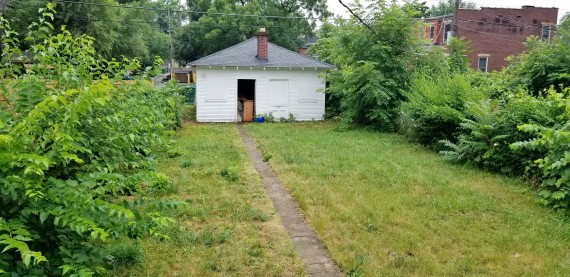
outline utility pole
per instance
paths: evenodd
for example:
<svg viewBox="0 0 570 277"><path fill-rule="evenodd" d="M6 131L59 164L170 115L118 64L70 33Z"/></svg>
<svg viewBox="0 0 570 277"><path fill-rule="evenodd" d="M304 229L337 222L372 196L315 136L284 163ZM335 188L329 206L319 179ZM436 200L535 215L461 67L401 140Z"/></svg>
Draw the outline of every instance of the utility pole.
<svg viewBox="0 0 570 277"><path fill-rule="evenodd" d="M169 9L168 14L168 23L169 41L169 56L170 74L171 80L175 79L174 78L173 65L173 53L172 38L171 13Z"/></svg>
<svg viewBox="0 0 570 277"><path fill-rule="evenodd" d="M458 35L458 16L457 18L459 8L461 3L461 0L455 0L455 7L453 21L453 37L457 37Z"/></svg>

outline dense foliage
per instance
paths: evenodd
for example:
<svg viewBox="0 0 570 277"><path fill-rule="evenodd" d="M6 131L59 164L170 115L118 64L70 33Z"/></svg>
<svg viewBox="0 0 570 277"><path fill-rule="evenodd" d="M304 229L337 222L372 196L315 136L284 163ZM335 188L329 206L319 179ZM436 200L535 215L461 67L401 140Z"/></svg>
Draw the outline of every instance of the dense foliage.
<svg viewBox="0 0 570 277"><path fill-rule="evenodd" d="M381 130L393 130L398 111L398 105L405 97L405 92L410 82L411 76L410 69L418 55L420 47L420 42L414 32L419 25L418 21L413 19L417 11L409 6L400 7L394 4L375 6L369 14L363 7L355 7L354 11L362 18L368 18L367 23L372 30L363 25L355 18L346 20L338 19L335 24L326 24L322 27L320 40L311 51L322 60L336 65L339 70L328 73L327 79L330 83L328 93L338 100L340 115L343 121L363 125L368 125Z"/></svg>
<svg viewBox="0 0 570 277"><path fill-rule="evenodd" d="M570 195L566 194L570 187L568 168L568 123L570 60L570 45L566 41L564 24L569 24L564 21L560 28L560 36L549 42L543 42L535 38L528 38L527 49L523 54L510 58L511 64L504 72L484 74L461 70L450 70L446 73L440 62L441 58L430 57L434 62L424 62L424 67L431 68L431 72L420 71L414 76L407 102L402 105L402 131L411 138L423 144L440 150L446 159L459 162L465 162L492 171L515 176L524 176L534 183L540 184L544 189L539 194L542 198L541 203L570 212ZM440 77L433 78L433 71ZM453 50L449 58L454 56Z"/></svg>
<svg viewBox="0 0 570 277"><path fill-rule="evenodd" d="M569 43L561 38L556 39L553 43L545 43L536 38L532 38L527 41L528 50L520 56L512 58L513 65L507 69L507 75L512 76L513 86L522 85L526 87L528 91L537 95L542 91L551 87L559 91L566 87L570 87L570 50ZM562 27L561 31L566 31Z"/></svg>
<svg viewBox="0 0 570 277"><path fill-rule="evenodd" d="M188 7L194 11L190 23L175 31L175 55L181 61L189 62L233 45L255 36L260 27L265 27L269 35L269 41L281 46L295 51L304 42L302 38L311 35L318 17L328 15L326 8L326 0L261 0L245 1L223 0L212 1L208 0L188 0Z"/></svg>
<svg viewBox="0 0 570 277"><path fill-rule="evenodd" d="M123 56L130 58L138 57L144 65L151 65L156 55L165 60L170 57L170 43L174 58L184 64L233 45L255 36L261 26L268 30L270 42L295 51L303 43L305 37L311 36L319 18L329 16L325 0L255 0L251 1L207 0L93 0L90 1L66 1L56 2L53 24L57 30L63 25L74 35L87 35L95 38L93 45L97 53L107 58L119 59ZM4 16L13 20L13 29L20 34L20 49L27 50L30 46L23 38L27 33L27 27L36 18L37 10L47 4L51 0L24 0L14 1L10 0Z"/></svg>
<svg viewBox="0 0 570 277"><path fill-rule="evenodd" d="M439 0L438 3L432 5L426 13L430 16L440 16L453 14L455 12L456 2L455 0ZM460 1L460 8L469 9L475 9L477 6L475 2L471 1Z"/></svg>
<svg viewBox="0 0 570 277"><path fill-rule="evenodd" d="M167 90L161 91L153 89L144 80L126 83L120 81L124 73L141 67L138 61L108 61L95 53L93 39L85 36L74 37L65 28L55 33L51 23L55 10L48 4L39 22L30 25L30 34L26 37L35 61L28 67L23 67L21 63L28 63L18 47L17 34L10 29L7 21L0 19L3 33L2 66L0 70L0 205L0 273L7 272L12 276L49 275L90 276L104 271L103 264L113 258L104 248L107 239L126 236L139 237L149 233L161 238L160 227L169 223L169 219L162 216L157 212L166 204L159 201L140 210L141 201L135 201L122 197L139 191L160 190L170 186L168 178L153 171L154 165L153 150L166 145L169 135L178 123L179 98Z"/></svg>
<svg viewBox="0 0 570 277"><path fill-rule="evenodd" d="M155 56L168 57L168 43L167 28L159 21L167 17L152 9L178 8L174 5L168 6L163 1L135 0L95 0L93 1L78 1L56 2L53 8L57 11L52 22L56 30L65 25L72 35L78 36L84 34L95 38L93 45L97 52L105 57L118 59L122 56L130 58L138 57L144 65L152 65ZM20 34L19 38L23 39L28 33L27 28L37 17L38 9L45 6L50 0L19 0L17 1L8 1L8 6L4 16L12 21L12 29ZM30 45L26 41L21 40L20 49L27 50ZM168 17L172 22L176 22L178 18L174 17ZM123 5L135 8L121 8L117 5Z"/></svg>
<svg viewBox="0 0 570 277"><path fill-rule="evenodd" d="M369 126L383 130L396 130L414 141L441 152L446 160L469 163L480 168L513 176L523 176L532 183L541 186L541 203L570 212L569 138L570 48L570 16L566 15L557 29L557 35L550 42L531 37L526 42L527 50L519 56L510 57L510 66L501 72L481 73L469 69L466 57L470 46L461 39L452 39L445 52L432 47L417 47L417 31L413 14L408 12L409 5L398 6L385 4L381 1L368 15L362 8L356 7L357 16L367 19L362 22L356 18L323 25L321 40L312 51L320 58L336 65L340 70L327 74L328 87L327 112L337 113L347 123ZM441 4L450 6L450 1Z"/></svg>
<svg viewBox="0 0 570 277"><path fill-rule="evenodd" d="M473 92L469 81L464 75L455 75L453 76L442 76L430 78L426 77L418 77L414 79L413 84L410 89L413 93L409 94L408 101L401 106L401 122L400 131L406 133L412 138L423 145L437 147L438 141L445 140L455 141L463 116L467 108L466 103L481 98L479 94Z"/></svg>

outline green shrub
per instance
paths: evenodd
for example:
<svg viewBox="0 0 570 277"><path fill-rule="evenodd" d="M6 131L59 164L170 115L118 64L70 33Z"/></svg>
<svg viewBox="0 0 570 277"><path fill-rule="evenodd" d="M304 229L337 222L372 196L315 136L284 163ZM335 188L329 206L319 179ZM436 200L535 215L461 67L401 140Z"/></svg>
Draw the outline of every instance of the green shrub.
<svg viewBox="0 0 570 277"><path fill-rule="evenodd" d="M536 37L529 37L526 42L527 50L519 56L510 57L511 64L506 71L509 76L509 80L513 86L522 85L532 93L536 95L552 87L560 92L566 87L570 86L570 44L562 39L556 37L551 41L542 41ZM566 21L570 22L567 17Z"/></svg>
<svg viewBox="0 0 570 277"><path fill-rule="evenodd" d="M442 77L438 79L433 78L419 77L414 80L408 97L408 101L402 104L401 108L400 123L400 132L404 133L420 144L437 148L438 142L442 140L455 141L461 121L465 116L466 102L475 99L482 98L480 94L474 93L469 81L465 75L455 75L450 77Z"/></svg>
<svg viewBox="0 0 570 277"><path fill-rule="evenodd" d="M141 71L139 60L108 61L94 53L93 40L87 37L74 37L64 29L55 35L49 22L53 15L52 4L48 4L39 23L32 25L28 39L35 61L30 69L17 68L12 61L21 57L14 34L9 28L8 22L0 18L1 27L4 33L0 72L0 93L6 100L0 107L0 213L0 271L14 276L31 275L70 275L87 276L104 273L103 265L110 259L109 252L102 246L108 239L123 237L137 238L149 234L164 238L159 230L172 222L152 209L139 209L143 202L122 200L122 195L132 193L141 188L141 183L164 178L152 172L156 162L152 150L163 147L177 125L179 98L167 90L160 91L150 88L147 81L142 79L130 84L120 83L123 75L136 69L143 79L150 68Z"/></svg>
<svg viewBox="0 0 570 277"><path fill-rule="evenodd" d="M447 160L467 162L488 170L505 174L521 176L525 174L533 179L536 175L531 165L543 153L522 149L516 153L511 150L510 145L515 142L529 140L533 138L532 134L524 132L518 129L519 125L534 123L552 127L556 123L555 119L561 112L556 99L548 96L544 97L534 97L528 94L519 94L506 97L504 100L484 100L474 103L468 103L467 116L462 122L457 144L446 140L445 144L450 149L441 152Z"/></svg>
<svg viewBox="0 0 570 277"><path fill-rule="evenodd" d="M535 124L527 124L519 126L520 130L535 136L535 138L528 140L516 142L510 146L515 150L528 150L542 154L538 158L533 160L533 164L540 170L543 190L538 194L542 197L541 203L566 212L570 214L570 109L570 100L564 98L563 94L555 94L550 97L558 99L558 107L565 111L555 118L558 124L552 127L548 127Z"/></svg>
<svg viewBox="0 0 570 277"><path fill-rule="evenodd" d="M335 117L339 111L343 123L370 126L379 130L390 131L394 130L399 105L405 98L405 92L411 79L411 68L417 58L421 43L415 32L419 26L419 21L412 19L417 16L415 10L399 6L395 3L389 4L378 2L370 4L370 10L366 10L362 6L354 7L354 12L360 14L366 14L373 33L354 18L337 22L339 24L324 24L321 30L321 39L310 51L322 60L335 64L339 70L330 71L326 73L327 87L327 117Z"/></svg>

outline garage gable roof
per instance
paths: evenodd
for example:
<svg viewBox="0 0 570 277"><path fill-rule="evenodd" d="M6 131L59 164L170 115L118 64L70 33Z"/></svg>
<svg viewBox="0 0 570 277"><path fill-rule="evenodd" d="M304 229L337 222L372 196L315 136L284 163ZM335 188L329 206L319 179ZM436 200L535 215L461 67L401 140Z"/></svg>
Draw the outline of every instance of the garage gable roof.
<svg viewBox="0 0 570 277"><path fill-rule="evenodd" d="M268 59L264 61L257 59L257 38L252 38L241 43L209 55L190 63L191 66L234 66L257 67L272 67L313 68L334 69L334 66L300 54L296 52L283 48L272 43L268 43Z"/></svg>

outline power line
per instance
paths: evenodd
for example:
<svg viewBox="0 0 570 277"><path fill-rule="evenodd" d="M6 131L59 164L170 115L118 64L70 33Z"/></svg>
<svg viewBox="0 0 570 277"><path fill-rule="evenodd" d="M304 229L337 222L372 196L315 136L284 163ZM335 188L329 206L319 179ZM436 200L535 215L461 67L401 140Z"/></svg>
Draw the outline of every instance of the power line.
<svg viewBox="0 0 570 277"><path fill-rule="evenodd" d="M54 0L54 2L73 4L82 5L88 5L102 7L107 7L129 9L133 9L155 11L182 13L194 14L201 15L226 16L244 17L257 18L280 19L296 19L317 20L315 19L324 20L322 19L328 20L328 18L322 17L315 17L293 16L287 16L265 15L241 14L229 13L207 12L194 11L188 10L166 9L155 8L149 7L135 6L119 5L111 4L93 3L77 1L65 0Z"/></svg>
<svg viewBox="0 0 570 277"><path fill-rule="evenodd" d="M379 38L382 39L384 39L375 31L366 23L357 15L345 4L341 1L343 0L338 0L341 5L343 6L356 18L368 29L375 35Z"/></svg>
<svg viewBox="0 0 570 277"><path fill-rule="evenodd" d="M291 28L288 26L276 26L254 25L241 25L243 24L235 25L228 25L212 23L206 23L195 21L191 24L197 24L201 26L214 27L237 27L235 28L244 27L254 27L256 28L263 27L267 29L284 29ZM86 18L73 18L73 20L83 21L90 22L92 21L97 22L115 22L122 23L143 24L159 24L155 21L133 20L118 20L108 19ZM184 25L180 27L191 26L189 25ZM165 30L164 28L160 30Z"/></svg>

